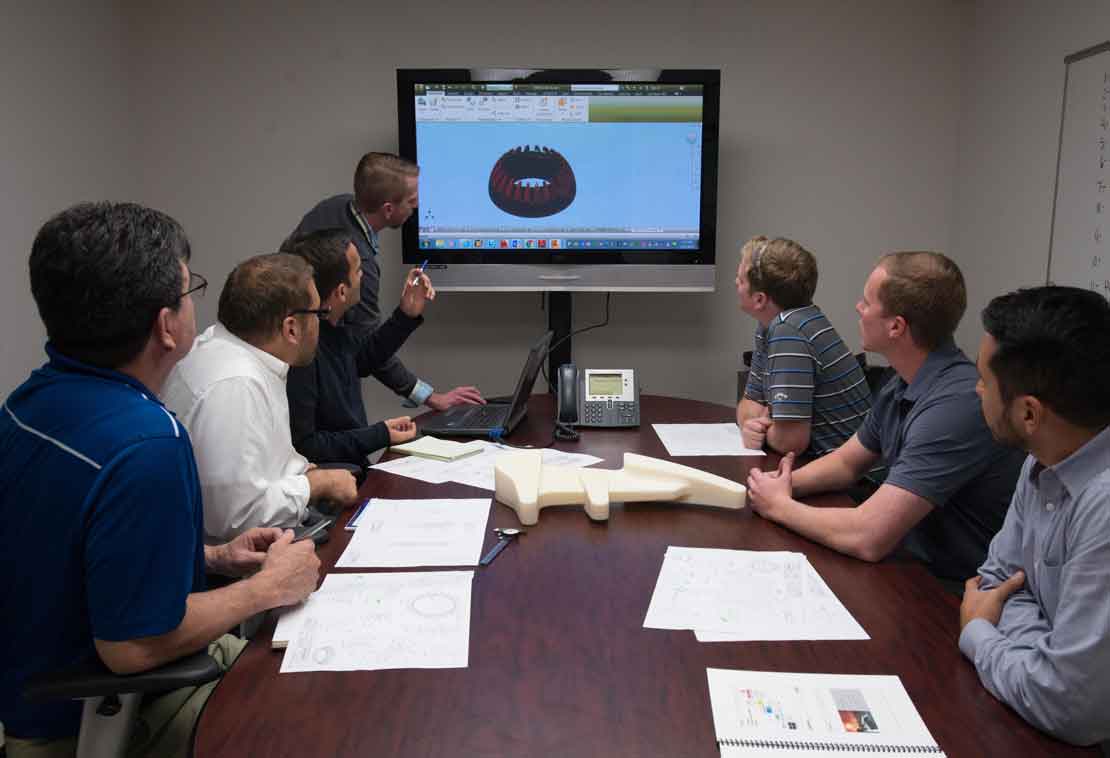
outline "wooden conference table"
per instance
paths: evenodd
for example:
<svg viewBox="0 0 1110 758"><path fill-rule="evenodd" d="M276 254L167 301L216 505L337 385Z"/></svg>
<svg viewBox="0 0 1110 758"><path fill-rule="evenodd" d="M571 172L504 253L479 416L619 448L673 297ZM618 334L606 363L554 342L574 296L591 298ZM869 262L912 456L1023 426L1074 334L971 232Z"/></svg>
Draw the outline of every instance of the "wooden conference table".
<svg viewBox="0 0 1110 758"><path fill-rule="evenodd" d="M1072 748L1036 731L982 688L974 669L957 650L958 604L919 564L896 558L874 565L839 555L772 524L750 512L651 503L614 506L608 523L591 523L580 507L543 509L539 522L474 577L468 668L462 669L321 672L278 675L282 653L269 647L274 622L267 622L214 692L197 726L196 756L502 756L548 758L717 756L705 671L707 667L796 672L899 675L932 734L948 756L1097 755L1096 751ZM643 629L644 617L667 545L803 552L872 639L865 641L698 643L692 632ZM644 395L639 429L582 431L581 440L556 446L605 458L600 468L619 468L625 450L667 459L651 423L733 421L734 408L689 400ZM492 493L453 483L435 485L371 470L361 494L387 498L476 497ZM545 445L551 438L553 399L537 395L510 443ZM700 457L677 460L738 481L763 457ZM331 571L350 534L338 528L319 552L325 572ZM489 526L519 526L512 510L494 502ZM846 499L812 498L812 504L846 504ZM496 542L491 531L484 549Z"/></svg>

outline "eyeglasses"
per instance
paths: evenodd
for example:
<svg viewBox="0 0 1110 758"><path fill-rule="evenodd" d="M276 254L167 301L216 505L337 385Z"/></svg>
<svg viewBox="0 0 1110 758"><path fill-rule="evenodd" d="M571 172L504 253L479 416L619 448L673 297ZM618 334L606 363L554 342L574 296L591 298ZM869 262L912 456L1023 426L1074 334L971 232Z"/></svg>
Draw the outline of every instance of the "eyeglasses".
<svg viewBox="0 0 1110 758"><path fill-rule="evenodd" d="M207 280L201 275L189 270L189 288L180 296L179 300L189 295L193 295L195 299L202 299L205 295L208 284Z"/></svg>
<svg viewBox="0 0 1110 758"><path fill-rule="evenodd" d="M294 309L286 316L288 317L300 314L315 314L320 320L324 320L330 313L331 309L330 307L321 307L323 308L311 309Z"/></svg>

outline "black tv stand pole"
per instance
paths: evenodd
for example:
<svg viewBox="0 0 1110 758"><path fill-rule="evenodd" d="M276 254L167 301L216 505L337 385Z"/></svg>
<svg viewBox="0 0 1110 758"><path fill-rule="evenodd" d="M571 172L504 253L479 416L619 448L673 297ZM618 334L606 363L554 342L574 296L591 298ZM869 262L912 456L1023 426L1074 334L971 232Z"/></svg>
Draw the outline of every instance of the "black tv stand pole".
<svg viewBox="0 0 1110 758"><path fill-rule="evenodd" d="M573 295L569 292L547 292L548 328L554 332L551 345L562 342L548 353L548 364L549 390L553 392L555 387L558 366L572 361L572 340L566 336L572 331L573 313Z"/></svg>

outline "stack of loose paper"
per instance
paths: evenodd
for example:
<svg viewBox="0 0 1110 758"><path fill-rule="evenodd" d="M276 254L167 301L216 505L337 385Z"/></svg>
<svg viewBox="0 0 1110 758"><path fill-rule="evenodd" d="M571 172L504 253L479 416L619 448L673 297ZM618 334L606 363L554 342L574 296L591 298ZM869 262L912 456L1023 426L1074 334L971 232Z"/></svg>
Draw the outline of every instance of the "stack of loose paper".
<svg viewBox="0 0 1110 758"><path fill-rule="evenodd" d="M374 498L358 515L357 527L350 541L335 565L341 568L377 568L431 566L461 566L478 564L491 504L489 498L459 499L392 500Z"/></svg>
<svg viewBox="0 0 1110 758"><path fill-rule="evenodd" d="M864 753L877 756L900 756L908 754L944 755L925 725L897 676L807 674L710 669L707 673L715 731L722 758L746 756L810 756L823 754Z"/></svg>
<svg viewBox="0 0 1110 758"><path fill-rule="evenodd" d="M375 469L431 483L440 483L452 481L491 491L495 489L494 464L498 457L516 449L483 440L476 440L466 444L481 447L478 454L451 461L434 460L412 456L396 459L375 465ZM602 461L597 457L583 454L564 452L548 448L542 450L543 465L586 466Z"/></svg>
<svg viewBox="0 0 1110 758"><path fill-rule="evenodd" d="M694 424L665 424L658 423L651 425L670 456L676 457L685 456L758 456L765 455L763 451L744 447L738 426L734 423Z"/></svg>
<svg viewBox="0 0 1110 758"><path fill-rule="evenodd" d="M693 629L698 641L819 640L870 639L867 634L831 591L802 553L691 548L670 546L667 550L644 623L645 628L670 629Z"/></svg>
<svg viewBox="0 0 1110 758"><path fill-rule="evenodd" d="M475 440L464 443L451 440L444 440L429 436L424 436L410 442L390 447L391 451L442 461L452 461L481 453L483 449L482 440Z"/></svg>
<svg viewBox="0 0 1110 758"><path fill-rule="evenodd" d="M274 633L273 647L286 647L280 672L372 670L406 668L464 668L468 663L472 571L326 575L321 587L302 604L281 615Z"/></svg>

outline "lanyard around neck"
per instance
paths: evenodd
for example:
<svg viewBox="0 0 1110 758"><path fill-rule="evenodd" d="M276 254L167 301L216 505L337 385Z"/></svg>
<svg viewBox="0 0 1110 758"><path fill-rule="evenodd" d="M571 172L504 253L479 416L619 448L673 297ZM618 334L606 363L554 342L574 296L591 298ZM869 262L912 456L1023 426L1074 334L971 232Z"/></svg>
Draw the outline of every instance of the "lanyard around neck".
<svg viewBox="0 0 1110 758"><path fill-rule="evenodd" d="M374 254L376 255L378 251L374 232L366 222L356 205L353 199L350 203L350 210L354 218L357 225L358 225L367 241L369 246Z"/></svg>

